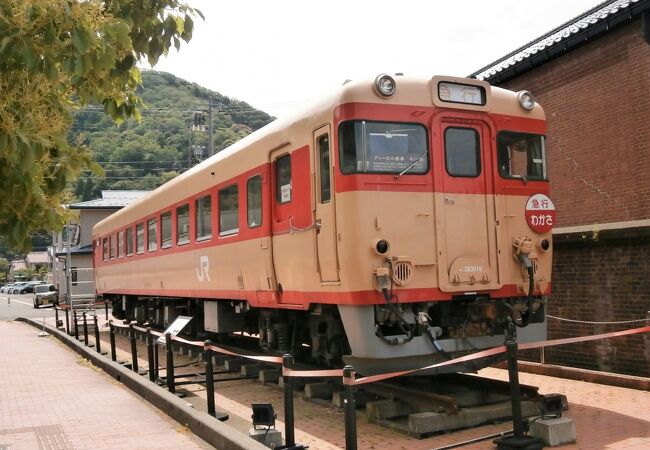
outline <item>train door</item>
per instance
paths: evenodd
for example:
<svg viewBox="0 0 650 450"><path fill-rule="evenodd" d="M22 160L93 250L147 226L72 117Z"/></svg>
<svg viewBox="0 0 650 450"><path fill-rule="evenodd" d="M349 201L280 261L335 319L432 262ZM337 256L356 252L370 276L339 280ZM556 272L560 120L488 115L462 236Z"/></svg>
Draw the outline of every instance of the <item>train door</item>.
<svg viewBox="0 0 650 450"><path fill-rule="evenodd" d="M437 230L440 289L445 292L471 292L484 289L501 288L498 264L497 245L497 223L493 192L493 163L490 127L484 121L446 116L434 120L434 129L439 130L434 147L440 149L433 177L437 177L436 210L439 216Z"/></svg>
<svg viewBox="0 0 650 450"><path fill-rule="evenodd" d="M321 282L339 282L339 273L336 237L335 206L333 192L333 174L331 150L330 128L328 124L314 132L314 155L316 179L315 188L315 216L318 266Z"/></svg>
<svg viewBox="0 0 650 450"><path fill-rule="evenodd" d="M290 303L301 300L296 298L295 293L305 288L305 268L314 263L313 236L314 230L312 192L312 175L310 153L311 146L307 145L294 149L286 145L270 153L272 176L271 198L272 230L272 256L280 303Z"/></svg>

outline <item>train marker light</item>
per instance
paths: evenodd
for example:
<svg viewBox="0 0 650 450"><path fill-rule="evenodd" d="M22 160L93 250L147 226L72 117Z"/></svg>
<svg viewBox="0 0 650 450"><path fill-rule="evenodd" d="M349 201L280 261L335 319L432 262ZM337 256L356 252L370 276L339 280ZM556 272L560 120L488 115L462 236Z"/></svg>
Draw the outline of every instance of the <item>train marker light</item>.
<svg viewBox="0 0 650 450"><path fill-rule="evenodd" d="M390 248L390 245L387 240L381 239L374 241L374 245L373 246L378 255L383 255L387 253Z"/></svg>
<svg viewBox="0 0 650 450"><path fill-rule="evenodd" d="M388 97L394 94L396 90L396 84L393 78L386 74L380 74L375 80L375 85L377 90L379 94L383 96Z"/></svg>
<svg viewBox="0 0 650 450"><path fill-rule="evenodd" d="M519 91L517 94L517 98L521 107L526 110L529 111L533 109L536 103L536 102L532 94L528 91Z"/></svg>

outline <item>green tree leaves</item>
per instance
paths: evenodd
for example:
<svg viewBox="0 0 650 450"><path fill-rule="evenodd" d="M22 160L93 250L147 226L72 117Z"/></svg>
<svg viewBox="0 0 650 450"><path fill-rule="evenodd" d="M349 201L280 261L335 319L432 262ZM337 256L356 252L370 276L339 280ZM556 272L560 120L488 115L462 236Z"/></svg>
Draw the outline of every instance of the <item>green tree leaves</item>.
<svg viewBox="0 0 650 450"><path fill-rule="evenodd" d="M10 246L26 249L29 245L28 235L36 229L57 230L66 222L66 212L61 205L66 203L65 186L83 170L101 171L92 161L87 148L69 143L66 138L72 122L72 112L78 105L101 104L109 116L119 122L131 117L138 119L142 102L135 92L142 79L136 63L145 59L153 64L174 45L178 49L181 40L190 41L193 24L192 16L203 16L180 0L0 0L0 198L0 235L5 236Z"/></svg>

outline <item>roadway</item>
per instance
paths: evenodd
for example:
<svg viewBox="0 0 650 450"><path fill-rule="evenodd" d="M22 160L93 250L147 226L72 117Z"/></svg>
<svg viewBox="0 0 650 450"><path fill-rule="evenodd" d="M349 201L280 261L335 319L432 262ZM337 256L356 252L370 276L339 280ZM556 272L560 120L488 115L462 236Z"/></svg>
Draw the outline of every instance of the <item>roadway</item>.
<svg viewBox="0 0 650 450"><path fill-rule="evenodd" d="M54 309L50 306L43 306L38 309L33 308L33 294L0 294L0 320L4 321L9 320L13 320L19 317L27 317L35 319L54 316Z"/></svg>

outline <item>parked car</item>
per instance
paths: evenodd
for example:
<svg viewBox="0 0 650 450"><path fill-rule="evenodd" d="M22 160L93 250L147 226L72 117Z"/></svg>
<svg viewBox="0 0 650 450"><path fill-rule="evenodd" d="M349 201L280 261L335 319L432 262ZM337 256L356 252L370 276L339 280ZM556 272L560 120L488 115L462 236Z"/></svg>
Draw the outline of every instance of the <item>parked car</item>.
<svg viewBox="0 0 650 450"><path fill-rule="evenodd" d="M30 282L26 282L26 284L19 288L16 293L19 294L32 293L34 292L34 288L35 286L43 284L43 282L41 281L28 281Z"/></svg>
<svg viewBox="0 0 650 450"><path fill-rule="evenodd" d="M14 282L10 282L0 287L0 293L8 293L9 289L13 287L15 284Z"/></svg>
<svg viewBox="0 0 650 450"><path fill-rule="evenodd" d="M18 294L20 289L28 283L25 282L20 282L13 285L8 291L9 294Z"/></svg>
<svg viewBox="0 0 650 450"><path fill-rule="evenodd" d="M52 284L40 284L33 287L34 294L33 301L34 308L38 308L42 305L49 305L53 306L57 303L58 299L58 293L56 287Z"/></svg>

